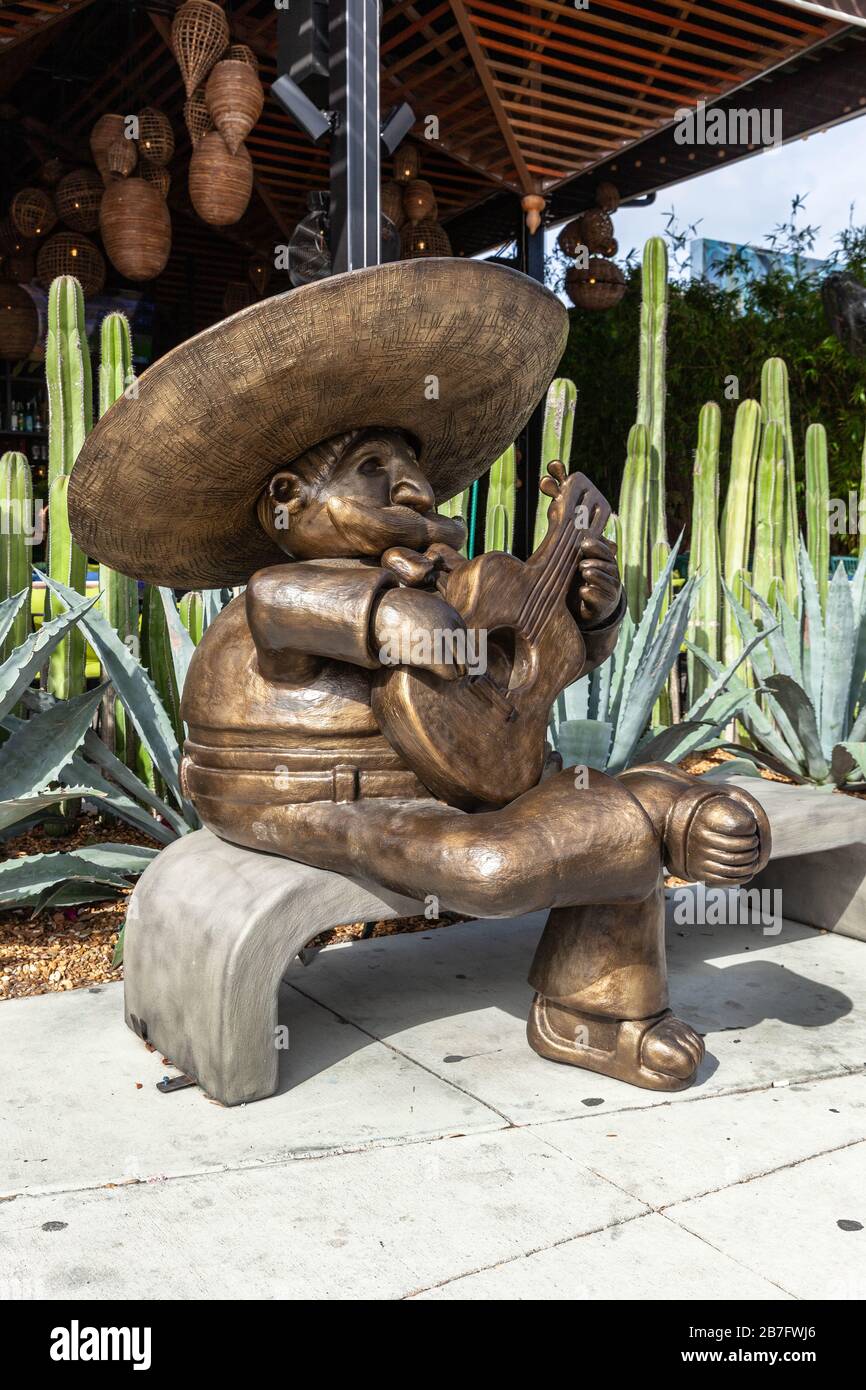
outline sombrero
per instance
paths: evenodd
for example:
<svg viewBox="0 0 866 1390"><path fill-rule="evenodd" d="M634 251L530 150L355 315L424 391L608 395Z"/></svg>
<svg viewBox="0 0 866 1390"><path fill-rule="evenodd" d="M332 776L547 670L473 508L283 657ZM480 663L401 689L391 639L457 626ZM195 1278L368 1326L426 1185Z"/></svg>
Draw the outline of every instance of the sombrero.
<svg viewBox="0 0 866 1390"><path fill-rule="evenodd" d="M132 577L188 588L240 584L261 566L285 560L257 523L254 505L272 473L326 438L354 428L377 426L404 429L419 443L419 460L441 502L475 480L519 434L559 364L567 333L567 315L560 301L531 278L486 262L445 258L397 262L337 276L258 302L178 346L142 374L135 398L120 397L87 437L72 473L68 494L72 533L87 554Z"/></svg>

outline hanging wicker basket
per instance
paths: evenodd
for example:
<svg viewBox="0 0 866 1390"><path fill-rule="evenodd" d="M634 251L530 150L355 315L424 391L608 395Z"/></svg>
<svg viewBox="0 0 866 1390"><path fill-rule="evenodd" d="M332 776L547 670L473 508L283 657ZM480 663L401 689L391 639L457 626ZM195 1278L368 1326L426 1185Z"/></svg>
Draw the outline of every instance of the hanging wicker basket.
<svg viewBox="0 0 866 1390"><path fill-rule="evenodd" d="M0 254L20 253L34 248L34 240L23 237L12 220L11 216L7 215L0 220Z"/></svg>
<svg viewBox="0 0 866 1390"><path fill-rule="evenodd" d="M172 23L171 36L172 47L182 76L187 97L202 83L230 42L229 24L223 10L209 0L188 0L178 10Z"/></svg>
<svg viewBox="0 0 866 1390"><path fill-rule="evenodd" d="M204 88L198 88L186 102L183 109L184 118L193 148L194 150L206 134L215 128L206 103Z"/></svg>
<svg viewBox="0 0 866 1390"><path fill-rule="evenodd" d="M163 198L167 197L171 183L171 176L169 170L165 167L141 161L139 168L139 177L158 189Z"/></svg>
<svg viewBox="0 0 866 1390"><path fill-rule="evenodd" d="M235 154L260 117L264 102L264 92L256 72L244 61L224 60L217 63L211 72L205 88L205 98L213 123L222 136L231 154Z"/></svg>
<svg viewBox="0 0 866 1390"><path fill-rule="evenodd" d="M39 175L41 182L50 187L57 185L63 176L64 168L64 162L55 156L44 161L40 168Z"/></svg>
<svg viewBox="0 0 866 1390"><path fill-rule="evenodd" d="M452 252L451 243L446 231L437 221L431 219L410 223L404 226L401 235L401 251L404 259L409 259L442 256L450 256Z"/></svg>
<svg viewBox="0 0 866 1390"><path fill-rule="evenodd" d="M189 194L195 210L202 219L212 225L221 226L233 224L239 220L247 208L253 187L253 165L245 146L241 145L237 153L232 155L218 131L212 131L205 135L192 154L189 167Z"/></svg>
<svg viewBox="0 0 866 1390"><path fill-rule="evenodd" d="M248 282L232 281L226 285L223 302L223 308L226 315L232 315L250 306L254 301L254 292L252 287Z"/></svg>
<svg viewBox="0 0 866 1390"><path fill-rule="evenodd" d="M230 45L224 56L228 60L245 62L254 69L257 73L259 69L259 62L253 50L249 46L242 44Z"/></svg>
<svg viewBox="0 0 866 1390"><path fill-rule="evenodd" d="M75 231L88 232L95 230L99 222L99 208L104 191L103 182L97 171L84 167L73 170L60 181L55 192L55 201L60 220Z"/></svg>
<svg viewBox="0 0 866 1390"><path fill-rule="evenodd" d="M109 183L127 178L132 174L138 160L138 153L135 141L124 136L112 143L109 147L106 154L107 178Z"/></svg>
<svg viewBox="0 0 866 1390"><path fill-rule="evenodd" d="M403 203L403 187L395 181L385 181L381 187L381 210L390 220L399 231L406 219Z"/></svg>
<svg viewBox="0 0 866 1390"><path fill-rule="evenodd" d="M146 106L139 114L139 125L138 146L141 159L158 166L163 166L169 163L174 153L175 143L172 127L168 117L158 109Z"/></svg>
<svg viewBox="0 0 866 1390"><path fill-rule="evenodd" d="M30 295L19 285L9 282L0 283L0 359L8 361L27 359L33 352L37 343L39 331L39 318L36 306Z"/></svg>
<svg viewBox="0 0 866 1390"><path fill-rule="evenodd" d="M106 190L100 210L100 227L106 252L117 270L131 280L140 281L154 278L164 269L171 249L171 221L165 201L154 185L136 177L114 183Z"/></svg>
<svg viewBox="0 0 866 1390"><path fill-rule="evenodd" d="M436 220L438 211L434 190L428 181L421 179L414 179L405 185L403 202L403 206L406 217L413 222L425 220Z"/></svg>
<svg viewBox="0 0 866 1390"><path fill-rule="evenodd" d="M621 270L614 262L596 257L590 260L586 268L575 266L568 268L565 279L565 289L575 306L582 309L593 311L607 310L618 304L624 296L626 285L625 278Z"/></svg>
<svg viewBox="0 0 866 1390"><path fill-rule="evenodd" d="M31 283L36 273L36 265L34 253L28 250L24 250L9 254L4 261L3 272L5 277L17 284L25 285Z"/></svg>
<svg viewBox="0 0 866 1390"><path fill-rule="evenodd" d="M251 257L248 267L248 276L259 297L263 297L268 287L271 276L271 263L267 256L256 254Z"/></svg>
<svg viewBox="0 0 866 1390"><path fill-rule="evenodd" d="M97 120L90 134L90 147L94 162L104 182L109 182L107 159L108 148L117 140L123 137L125 129L125 116L115 113L106 113Z"/></svg>
<svg viewBox="0 0 866 1390"><path fill-rule="evenodd" d="M73 275L80 283L85 297L99 293L104 286L106 275L105 261L98 247L86 236L73 232L61 232L48 239L39 250L36 265L37 280L44 289L48 290L55 278L64 275Z"/></svg>
<svg viewBox="0 0 866 1390"><path fill-rule="evenodd" d="M596 204L608 214L616 213L620 205L620 197L618 188L611 181L602 181L596 189Z"/></svg>
<svg viewBox="0 0 866 1390"><path fill-rule="evenodd" d="M12 200L10 214L15 227L22 236L32 238L43 236L52 230L58 219L52 196L43 189L36 187L28 187L18 192Z"/></svg>
<svg viewBox="0 0 866 1390"><path fill-rule="evenodd" d="M420 158L417 146L405 141L394 154L394 179L399 183L404 185L418 177L420 169Z"/></svg>

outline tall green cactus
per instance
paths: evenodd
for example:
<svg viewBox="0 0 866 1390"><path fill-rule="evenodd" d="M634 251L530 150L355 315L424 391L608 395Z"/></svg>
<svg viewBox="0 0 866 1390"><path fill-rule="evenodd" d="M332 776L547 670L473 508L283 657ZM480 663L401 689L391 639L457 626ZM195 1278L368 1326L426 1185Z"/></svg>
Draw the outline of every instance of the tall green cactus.
<svg viewBox="0 0 866 1390"><path fill-rule="evenodd" d="M757 595L769 602L775 597L775 585L782 583L781 564L780 528L784 523L784 511L778 504L780 492L784 495L785 474L784 469L784 431L780 423L773 422L764 427L757 470L754 510L754 540L751 584ZM753 604L755 616L760 618L760 609L756 600Z"/></svg>
<svg viewBox="0 0 866 1390"><path fill-rule="evenodd" d="M827 439L825 427L820 424L811 424L807 430L805 445L806 469L806 540L808 553L816 579L822 612L826 613L826 608L829 585L829 484Z"/></svg>
<svg viewBox="0 0 866 1390"><path fill-rule="evenodd" d="M488 506L487 522L485 536L485 552L510 550L509 539L509 524L506 509L501 503L496 503L491 510Z"/></svg>
<svg viewBox="0 0 866 1390"><path fill-rule="evenodd" d="M90 357L85 326L84 298L79 282L69 275L56 278L49 289L46 352L46 375L49 409L49 530L48 563L50 576L84 595L86 588L87 560L70 533L67 508L68 478L86 435L92 426L92 386ZM49 661L48 690L58 698L65 699L84 691L86 643L78 626L55 649ZM51 616L59 616L63 605L52 595L50 601Z"/></svg>
<svg viewBox="0 0 866 1390"><path fill-rule="evenodd" d="M31 470L26 456L18 452L9 452L0 457L0 602L27 589L29 597L15 619L0 648L0 661L4 660L24 641L30 630L30 604L32 545L33 537L30 533L35 524Z"/></svg>
<svg viewBox="0 0 866 1390"><path fill-rule="evenodd" d="M649 451L648 528L648 538L651 589L664 567L669 550L666 515L665 464L666 339L668 304L668 260L666 243L662 237L650 237L644 248L640 332L640 360L637 423L645 426L648 434Z"/></svg>
<svg viewBox="0 0 866 1390"><path fill-rule="evenodd" d="M721 568L718 521L720 437L721 433L721 411L717 404L711 402L704 405L699 416L698 439L693 472L693 505L689 559L689 577L700 576L702 581L697 587L687 634L689 641L715 661L719 655L720 576ZM687 658L690 704L702 695L710 682L709 670L690 651Z"/></svg>
<svg viewBox="0 0 866 1390"><path fill-rule="evenodd" d="M761 402L765 425L776 424L782 429L784 438L783 485L776 490L777 528L780 515L782 519L782 528L775 539L781 554L781 568L775 571L782 576L785 599L789 608L796 614L799 601L799 530L796 487L796 466L791 419L789 384L787 366L783 359L777 357L766 360L763 365L761 380Z"/></svg>
<svg viewBox="0 0 866 1390"><path fill-rule="evenodd" d="M512 443L491 466L488 492L485 533L485 551L500 549L512 552L516 496L516 447ZM497 507L502 507L505 514L505 544L494 544L494 515Z"/></svg>
<svg viewBox="0 0 866 1390"><path fill-rule="evenodd" d="M866 433L864 433L864 442L861 457L861 478L858 502L858 555L862 556L866 551Z"/></svg>
<svg viewBox="0 0 866 1390"><path fill-rule="evenodd" d="M193 589L183 596L178 606L181 620L195 646L199 645L205 628L205 621L204 600L201 592Z"/></svg>
<svg viewBox="0 0 866 1390"><path fill-rule="evenodd" d="M744 585L748 575L756 467L760 440L761 408L757 401L745 400L740 403L736 414L731 453L730 476L724 511L723 532L721 539L723 573L726 583L742 604L746 592ZM727 666L742 650L742 639L730 607L727 603L724 607L723 660Z"/></svg>
<svg viewBox="0 0 866 1390"><path fill-rule="evenodd" d="M639 622L648 596L647 532L650 459L649 435L645 425L637 424L631 427L628 438L626 463L624 469L619 502L619 514L622 537L619 564L630 616L635 623Z"/></svg>
<svg viewBox="0 0 866 1390"><path fill-rule="evenodd" d="M540 480L546 476L548 464L558 458L568 471L571 453L577 392L574 382L567 378L557 378L551 384L547 393L543 418L541 447ZM535 519L532 550L536 551L546 535L548 512L551 499L547 494L539 491Z"/></svg>
<svg viewBox="0 0 866 1390"><path fill-rule="evenodd" d="M461 548L460 554L467 555L471 488L467 488L460 493L438 505L438 511L444 515L453 518L461 518L467 527L467 540Z"/></svg>

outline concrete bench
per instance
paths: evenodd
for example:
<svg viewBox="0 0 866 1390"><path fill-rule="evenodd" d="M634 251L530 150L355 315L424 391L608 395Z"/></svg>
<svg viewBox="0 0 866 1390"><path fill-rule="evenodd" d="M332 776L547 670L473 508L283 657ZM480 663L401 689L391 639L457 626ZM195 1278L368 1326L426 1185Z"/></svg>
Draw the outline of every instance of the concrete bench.
<svg viewBox="0 0 866 1390"><path fill-rule="evenodd" d="M782 892L782 912L787 919L815 927L825 928L866 942L866 802L849 795L770 781L759 777L731 778L760 801L770 820L773 842L770 862L749 886Z"/></svg>

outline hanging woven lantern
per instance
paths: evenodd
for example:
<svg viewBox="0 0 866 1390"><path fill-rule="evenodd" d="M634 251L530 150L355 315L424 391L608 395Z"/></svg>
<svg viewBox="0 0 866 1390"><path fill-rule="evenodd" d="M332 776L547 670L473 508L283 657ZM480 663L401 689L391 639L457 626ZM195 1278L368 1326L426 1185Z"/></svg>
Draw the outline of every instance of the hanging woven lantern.
<svg viewBox="0 0 866 1390"><path fill-rule="evenodd" d="M45 190L35 187L28 187L18 192L12 200L10 214L15 227L22 236L32 238L44 235L51 231L57 220L57 215L52 198Z"/></svg>
<svg viewBox="0 0 866 1390"><path fill-rule="evenodd" d="M604 249L613 239L613 224L609 215L602 209L598 207L593 207L582 214L580 220L583 241L592 255L599 254L604 254Z"/></svg>
<svg viewBox="0 0 866 1390"><path fill-rule="evenodd" d="M141 160L139 167L139 177L156 187L163 198L167 197L171 183L171 175L167 168Z"/></svg>
<svg viewBox="0 0 866 1390"><path fill-rule="evenodd" d="M246 282L235 281L227 283L223 301L223 308L226 315L230 315L248 307L254 302L254 293L251 285Z"/></svg>
<svg viewBox="0 0 866 1390"><path fill-rule="evenodd" d="M188 0L178 10L172 23L171 42L188 98L203 81L230 41L229 25L223 10L209 0Z"/></svg>
<svg viewBox="0 0 866 1390"><path fill-rule="evenodd" d="M22 236L12 220L11 216L8 215L0 220L0 254L20 253L28 249L32 250L34 245L32 240Z"/></svg>
<svg viewBox="0 0 866 1390"><path fill-rule="evenodd" d="M625 277L619 267L613 262L606 259L595 257L590 260L587 267L572 266L568 269L565 279L566 292L576 307L592 311L607 310L619 303L623 297L626 287Z"/></svg>
<svg viewBox="0 0 866 1390"><path fill-rule="evenodd" d="M22 360L30 356L37 344L39 329L39 317L35 303L26 290L11 282L5 282L0 285L0 359L8 361Z"/></svg>
<svg viewBox="0 0 866 1390"><path fill-rule="evenodd" d="M245 62L227 59L217 63L211 72L205 88L205 99L214 125L222 136L231 154L235 154L260 117L264 102L264 92L256 72Z"/></svg>
<svg viewBox="0 0 866 1390"><path fill-rule="evenodd" d="M75 231L86 232L93 231L98 227L100 202L104 192L103 182L97 171L84 167L72 171L61 180L55 192L55 201L60 220Z"/></svg>
<svg viewBox="0 0 866 1390"><path fill-rule="evenodd" d="M401 235L401 251L404 259L420 258L452 255L450 240L444 228L437 221L430 219L407 224L403 229Z"/></svg>
<svg viewBox="0 0 866 1390"><path fill-rule="evenodd" d="M416 145L406 142L397 149L394 158L394 177L397 182L406 185L413 179L417 178L420 170L420 157Z"/></svg>
<svg viewBox="0 0 866 1390"><path fill-rule="evenodd" d="M141 158L155 165L162 166L168 164L172 157L175 147L174 135L170 121L164 113L153 107L146 107L139 114L139 126L138 145Z"/></svg>
<svg viewBox="0 0 866 1390"><path fill-rule="evenodd" d="M248 266L248 276L251 283L260 297L264 296L270 282L271 270L271 264L267 256L256 254L250 259Z"/></svg>
<svg viewBox="0 0 866 1390"><path fill-rule="evenodd" d="M433 187L424 179L415 179L405 185L403 203L404 212L409 220L415 222L423 220L435 220L437 216L437 204Z"/></svg>
<svg viewBox="0 0 866 1390"><path fill-rule="evenodd" d="M40 168L39 175L41 182L52 187L56 185L63 177L64 165L62 160L56 157L52 157L44 161Z"/></svg>
<svg viewBox="0 0 866 1390"><path fill-rule="evenodd" d="M3 273L5 277L17 284L29 284L34 279L36 267L33 251L23 250L9 254L4 262Z"/></svg>
<svg viewBox="0 0 866 1390"><path fill-rule="evenodd" d="M105 261L97 246L87 237L75 232L61 232L48 239L41 247L37 257L36 268L38 282L47 291L55 279L62 275L73 275L80 283L85 297L99 293L104 286L106 275Z"/></svg>
<svg viewBox="0 0 866 1390"><path fill-rule="evenodd" d="M226 60L245 62L257 72L259 69L259 62L254 52L249 46L242 44L230 45L225 55Z"/></svg>
<svg viewBox="0 0 866 1390"><path fill-rule="evenodd" d="M386 181L381 186L380 204L382 213L387 216L397 229L401 228L406 217L403 205L403 187L395 181Z"/></svg>
<svg viewBox="0 0 866 1390"><path fill-rule="evenodd" d="M104 182L108 182L107 150L116 140L123 137L125 129L125 116L115 113L107 113L99 118L92 129L89 143L94 162Z"/></svg>
<svg viewBox="0 0 866 1390"><path fill-rule="evenodd" d="M154 185L137 177L115 182L106 190L100 210L100 228L105 249L112 263L121 274L135 281L152 279L164 270L171 248L171 221L165 201Z"/></svg>
<svg viewBox="0 0 866 1390"><path fill-rule="evenodd" d="M205 135L215 128L206 103L204 88L198 88L186 102L183 109L184 118L193 148L197 146Z"/></svg>
<svg viewBox="0 0 866 1390"><path fill-rule="evenodd" d="M609 214L615 213L618 209L620 204L620 197L618 188L611 181L604 181L598 185L596 192L596 202L599 207Z"/></svg>
<svg viewBox="0 0 866 1390"><path fill-rule="evenodd" d="M109 182L127 178L133 171L137 163L138 155L135 141L124 136L112 143L107 150L106 157L107 177Z"/></svg>
<svg viewBox="0 0 866 1390"><path fill-rule="evenodd" d="M212 225L222 226L236 223L246 210L251 195L253 183L253 165L245 146L241 145L237 153L232 155L218 131L212 131L204 136L192 155L189 167L189 194L195 210L202 219Z"/></svg>
<svg viewBox="0 0 866 1390"><path fill-rule="evenodd" d="M581 218L577 217L568 223L561 230L557 239L557 244L564 255L572 259L577 255L579 248L583 245L582 226Z"/></svg>

